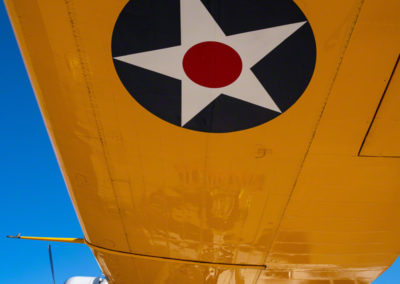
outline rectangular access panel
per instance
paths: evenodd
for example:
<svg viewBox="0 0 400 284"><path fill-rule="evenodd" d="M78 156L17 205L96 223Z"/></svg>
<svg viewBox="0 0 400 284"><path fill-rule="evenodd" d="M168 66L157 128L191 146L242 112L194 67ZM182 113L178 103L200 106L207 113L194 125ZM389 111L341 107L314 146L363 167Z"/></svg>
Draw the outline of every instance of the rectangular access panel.
<svg viewBox="0 0 400 284"><path fill-rule="evenodd" d="M392 157L400 157L400 75L399 60L396 64L392 76L388 83L387 89L383 95L382 99L365 140L360 153L361 156Z"/></svg>

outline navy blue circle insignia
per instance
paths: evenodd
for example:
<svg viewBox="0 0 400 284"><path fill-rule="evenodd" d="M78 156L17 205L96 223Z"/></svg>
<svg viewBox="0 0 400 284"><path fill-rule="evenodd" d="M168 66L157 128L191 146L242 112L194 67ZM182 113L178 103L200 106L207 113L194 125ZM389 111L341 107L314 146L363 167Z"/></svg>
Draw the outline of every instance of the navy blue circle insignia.
<svg viewBox="0 0 400 284"><path fill-rule="evenodd" d="M125 6L117 19L112 36L112 56L116 71L122 83L134 100L147 110L159 118L177 126L196 131L216 133L224 133L244 130L267 123L289 109L305 91L313 75L316 62L316 45L314 35L309 22L298 6L290 0L131 0Z"/></svg>

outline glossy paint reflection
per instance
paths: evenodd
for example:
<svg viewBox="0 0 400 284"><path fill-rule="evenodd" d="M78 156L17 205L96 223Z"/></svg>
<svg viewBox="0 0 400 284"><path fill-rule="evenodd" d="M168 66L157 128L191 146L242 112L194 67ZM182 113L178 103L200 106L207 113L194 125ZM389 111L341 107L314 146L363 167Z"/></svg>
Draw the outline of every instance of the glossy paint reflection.
<svg viewBox="0 0 400 284"><path fill-rule="evenodd" d="M213 265L181 264L159 261L144 260L127 257L115 257L114 255L101 253L94 251L95 255L108 270L114 271L120 263L129 264L129 266L124 265L118 269L118 274L112 274L111 283L119 283L123 284L132 282L125 279L135 279L138 283L159 284L193 283L216 284L251 284L255 283L261 271L257 269L247 269L223 268ZM152 273L152 271L157 271L157 273Z"/></svg>
<svg viewBox="0 0 400 284"><path fill-rule="evenodd" d="M110 42L115 22L127 1L78 1L40 0L34 1L6 0L42 111L86 239L95 246L129 253L206 262L210 265L183 264L139 259L94 251L101 267L112 283L260 283L330 283L370 283L394 261L399 251L400 228L397 221L400 216L400 160L396 158L359 156L359 151L386 87L398 56L400 37L399 1L357 0L318 1L314 0L296 1L314 28L318 53L316 70L309 86L296 105L269 123L248 130L225 134L202 133L175 126L155 117L134 101L119 80L112 61ZM267 265L264 271L234 268L222 268L215 263Z"/></svg>

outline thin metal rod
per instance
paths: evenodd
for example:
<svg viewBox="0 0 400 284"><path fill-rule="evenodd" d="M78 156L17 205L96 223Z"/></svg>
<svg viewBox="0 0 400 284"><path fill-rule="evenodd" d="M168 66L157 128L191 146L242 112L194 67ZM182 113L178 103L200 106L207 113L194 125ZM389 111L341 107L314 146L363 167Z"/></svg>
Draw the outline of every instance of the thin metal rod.
<svg viewBox="0 0 400 284"><path fill-rule="evenodd" d="M19 234L15 236L7 236L7 238L13 238L20 239L33 240L42 241L53 242L72 243L85 244L85 240L80 238L62 238L44 237L36 237L26 236L22 236Z"/></svg>

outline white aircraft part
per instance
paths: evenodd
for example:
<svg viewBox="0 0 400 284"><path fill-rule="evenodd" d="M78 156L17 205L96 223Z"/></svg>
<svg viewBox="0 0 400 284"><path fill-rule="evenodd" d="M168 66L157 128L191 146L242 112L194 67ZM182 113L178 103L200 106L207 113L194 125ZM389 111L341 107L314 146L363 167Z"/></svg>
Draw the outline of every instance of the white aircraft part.
<svg viewBox="0 0 400 284"><path fill-rule="evenodd" d="M65 284L107 284L109 283L105 280L101 278L89 277L72 277L65 282Z"/></svg>

